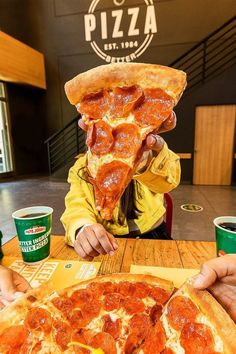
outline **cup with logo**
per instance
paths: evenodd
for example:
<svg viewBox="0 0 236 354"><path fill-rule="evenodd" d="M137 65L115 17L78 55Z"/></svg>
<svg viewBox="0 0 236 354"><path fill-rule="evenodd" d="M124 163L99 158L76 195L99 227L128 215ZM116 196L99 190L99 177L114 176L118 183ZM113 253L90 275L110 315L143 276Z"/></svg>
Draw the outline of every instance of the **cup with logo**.
<svg viewBox="0 0 236 354"><path fill-rule="evenodd" d="M24 208L16 211L12 214L13 220L14 218L18 238L21 251L24 262L28 264L33 264L41 261L49 257L50 251L50 239L52 223L52 218L53 208L46 206L35 206Z"/></svg>
<svg viewBox="0 0 236 354"><path fill-rule="evenodd" d="M226 254L230 254L235 253L236 255L236 216L223 216L215 218L213 222L215 226L216 241L217 249L217 256L222 256Z"/></svg>

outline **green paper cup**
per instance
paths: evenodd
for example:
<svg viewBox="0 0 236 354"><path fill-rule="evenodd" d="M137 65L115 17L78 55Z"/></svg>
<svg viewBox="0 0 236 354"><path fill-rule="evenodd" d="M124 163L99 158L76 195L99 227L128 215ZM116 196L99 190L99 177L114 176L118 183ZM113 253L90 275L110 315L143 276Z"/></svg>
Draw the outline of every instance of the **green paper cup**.
<svg viewBox="0 0 236 354"><path fill-rule="evenodd" d="M19 243L21 250L23 259L25 263L30 264L34 264L41 261L45 259L49 256L50 252L50 239L52 223L52 216L53 210L51 207L43 206L35 206L18 210L13 213L12 216L14 219L18 237Z"/></svg>
<svg viewBox="0 0 236 354"><path fill-rule="evenodd" d="M234 216L221 216L223 217L219 217L215 218L213 222L215 226L216 239L217 249L217 256L222 256L226 254L229 254L236 253L236 217ZM230 228L231 229L226 229L226 227Z"/></svg>

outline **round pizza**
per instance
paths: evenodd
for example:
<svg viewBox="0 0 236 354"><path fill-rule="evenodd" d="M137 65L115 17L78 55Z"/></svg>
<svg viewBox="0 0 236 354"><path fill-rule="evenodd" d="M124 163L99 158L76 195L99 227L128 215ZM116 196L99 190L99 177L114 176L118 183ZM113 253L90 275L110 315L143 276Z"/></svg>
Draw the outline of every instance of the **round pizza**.
<svg viewBox="0 0 236 354"><path fill-rule="evenodd" d="M196 291L187 283L173 295L174 289L172 282L149 275L117 274L98 277L63 290L58 292L53 291L48 285L33 290L0 312L0 354L50 354L54 353L101 354L185 354L203 354L236 353L236 327L234 323L212 296L205 291Z"/></svg>

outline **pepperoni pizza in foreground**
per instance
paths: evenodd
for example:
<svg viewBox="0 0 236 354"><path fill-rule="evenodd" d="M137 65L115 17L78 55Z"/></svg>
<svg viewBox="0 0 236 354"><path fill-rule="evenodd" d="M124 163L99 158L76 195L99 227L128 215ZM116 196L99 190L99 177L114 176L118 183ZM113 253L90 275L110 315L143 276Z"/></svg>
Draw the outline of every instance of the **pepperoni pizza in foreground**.
<svg viewBox="0 0 236 354"><path fill-rule="evenodd" d="M171 297L173 286L172 282L148 275L115 274L96 278L58 292L53 291L46 287L35 289L23 298L1 311L0 316L0 354L49 354L66 353L89 354L90 351L81 347L81 343L94 348L99 348L106 354L214 354L222 353L231 354L236 353L236 326L219 304L205 291L197 291L187 284Z"/></svg>
<svg viewBox="0 0 236 354"><path fill-rule="evenodd" d="M168 300L173 290L173 283L152 276L124 274L116 274L96 278L66 289L58 293L44 287L33 290L30 294L0 312L0 354L30 354L43 353L47 354L68 353L86 354L90 352L77 345L68 346L70 342L77 342L89 345L94 348L102 348L105 354L128 353L135 353L135 347L139 347L152 328L154 328L160 317L164 303Z"/></svg>
<svg viewBox="0 0 236 354"><path fill-rule="evenodd" d="M148 134L159 129L164 121L169 117L174 107L177 103L186 85L186 74L179 70L159 65L135 63L124 63L120 64L111 64L100 66L79 75L65 84L65 90L70 103L75 105L88 128L87 139L88 150L87 159L87 169L90 180L94 187L96 206L101 213L102 218L109 220L119 199L132 178L143 152L143 142Z"/></svg>

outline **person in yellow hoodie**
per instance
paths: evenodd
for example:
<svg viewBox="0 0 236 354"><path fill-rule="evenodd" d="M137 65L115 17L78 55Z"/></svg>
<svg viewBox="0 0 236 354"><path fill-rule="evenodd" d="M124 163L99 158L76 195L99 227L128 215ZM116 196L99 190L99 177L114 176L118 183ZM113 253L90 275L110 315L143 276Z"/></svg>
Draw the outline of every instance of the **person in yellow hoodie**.
<svg viewBox="0 0 236 354"><path fill-rule="evenodd" d="M159 239L166 239L171 238L167 233L163 219L165 213L164 200L164 194L175 188L180 183L180 167L179 156L172 152L168 147L163 138L158 135L153 134L149 134L146 139L146 150L133 178L127 187L114 211L112 220L107 221L102 219L100 213L96 210L93 188L86 175L86 155L80 155L75 163L69 172L68 181L70 184L70 190L66 196L65 201L66 208L61 218L66 233L65 238L67 244L73 246L78 255L84 259L91 260L100 254L108 254L113 255L118 247L115 237L137 237ZM161 133L173 129L176 124L176 117L174 111L170 116L162 125L158 132ZM82 129L87 130L85 125L81 119L78 123Z"/></svg>

